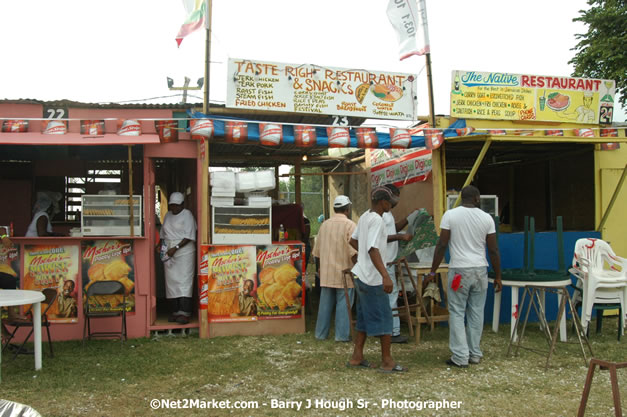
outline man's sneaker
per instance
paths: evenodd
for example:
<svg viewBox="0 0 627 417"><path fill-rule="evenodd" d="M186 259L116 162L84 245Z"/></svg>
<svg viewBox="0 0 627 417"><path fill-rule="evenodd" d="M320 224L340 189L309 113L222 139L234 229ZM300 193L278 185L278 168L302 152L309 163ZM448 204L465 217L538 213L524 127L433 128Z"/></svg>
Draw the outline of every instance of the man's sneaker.
<svg viewBox="0 0 627 417"><path fill-rule="evenodd" d="M479 357L470 357L469 360L469 364L471 364L475 365L480 363L481 362L481 358Z"/></svg>
<svg viewBox="0 0 627 417"><path fill-rule="evenodd" d="M394 336L391 337L391 343L407 343L408 341L408 337L403 335L399 335L401 334Z"/></svg>
<svg viewBox="0 0 627 417"><path fill-rule="evenodd" d="M468 365L460 365L452 361L452 359L447 359L445 363L450 366L461 368L468 368Z"/></svg>

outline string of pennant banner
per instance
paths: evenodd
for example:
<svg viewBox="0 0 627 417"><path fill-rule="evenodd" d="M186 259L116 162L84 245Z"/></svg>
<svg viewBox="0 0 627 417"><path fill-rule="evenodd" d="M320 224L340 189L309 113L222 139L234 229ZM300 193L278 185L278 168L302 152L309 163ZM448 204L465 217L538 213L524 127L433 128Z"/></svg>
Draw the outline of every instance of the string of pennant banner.
<svg viewBox="0 0 627 417"><path fill-rule="evenodd" d="M145 123L153 122L155 130L163 141L178 140L178 132L182 130L190 132L192 139L214 139L236 144L251 143L259 143L266 146L293 145L304 148L315 147L400 149L419 148L437 149L443 143L445 138L475 135L497 135L536 136L536 132L544 136L570 136L588 138L598 137L605 138L618 137L618 128L606 128L596 127L569 129L528 128L522 129L502 128L476 129L467 125L465 120L459 119L446 129L431 128L427 123L407 128L377 125L345 126L267 122L234 118L223 118L210 116L197 112L190 112L190 118L144 118L130 119L108 118L93 120L70 118L57 119L31 118L18 119L10 118L1 118L1 132L6 133L24 133L33 128L31 121L41 121L41 133L51 135L60 135L68 133L68 123L78 121L81 134L92 137L112 133L111 124L115 124L115 134L122 136L139 136L143 131L153 133L152 128ZM178 124L182 121L189 121L189 127L182 127ZM110 123L105 130L105 121Z"/></svg>

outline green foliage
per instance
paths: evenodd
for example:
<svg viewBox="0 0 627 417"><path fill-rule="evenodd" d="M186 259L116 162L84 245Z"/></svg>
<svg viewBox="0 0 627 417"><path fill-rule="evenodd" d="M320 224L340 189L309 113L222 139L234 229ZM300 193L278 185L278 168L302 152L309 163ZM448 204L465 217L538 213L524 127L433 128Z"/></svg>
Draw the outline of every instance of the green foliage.
<svg viewBox="0 0 627 417"><path fill-rule="evenodd" d="M321 175L308 175L301 177L301 195L304 206L304 210L306 217L310 220L311 228L311 236L316 235L320 226L317 220L318 216L323 213L323 179ZM291 176L287 179L283 178L279 184L279 190L283 196L289 191L290 202L295 202L295 177ZM301 173L321 173L320 168L314 167L306 167L301 169ZM294 167L289 171L294 174Z"/></svg>
<svg viewBox="0 0 627 417"><path fill-rule="evenodd" d="M573 49L577 52L569 64L575 64L573 76L608 79L616 81L616 88L619 101L624 108L627 103L627 48L627 2L623 0L588 0L589 10L580 10L581 16L572 20L585 23L588 28L587 33L575 35L579 42Z"/></svg>

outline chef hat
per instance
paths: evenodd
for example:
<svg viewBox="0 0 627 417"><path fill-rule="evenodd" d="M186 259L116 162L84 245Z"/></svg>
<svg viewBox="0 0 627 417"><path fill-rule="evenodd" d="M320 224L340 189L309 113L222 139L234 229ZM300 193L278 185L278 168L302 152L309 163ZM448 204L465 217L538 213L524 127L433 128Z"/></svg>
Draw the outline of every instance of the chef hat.
<svg viewBox="0 0 627 417"><path fill-rule="evenodd" d="M184 201L184 197L182 193L178 192L174 192L170 195L169 204L182 204Z"/></svg>

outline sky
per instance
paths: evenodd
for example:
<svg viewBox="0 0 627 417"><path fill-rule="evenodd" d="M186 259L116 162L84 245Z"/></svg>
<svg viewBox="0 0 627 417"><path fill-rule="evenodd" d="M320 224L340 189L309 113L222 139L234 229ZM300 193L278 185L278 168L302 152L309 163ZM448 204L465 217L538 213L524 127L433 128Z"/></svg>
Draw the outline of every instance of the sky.
<svg viewBox="0 0 627 417"><path fill-rule="evenodd" d="M168 90L166 78L173 77L175 86L182 86L185 75L192 79L191 85L204 76L205 54L205 35L203 30L192 34L177 48L175 37L185 18L182 0L30 0L26 1L1 1L0 6L0 49L2 53L0 80L0 99L72 100L86 102L118 102L175 103L182 99L176 92ZM386 16L387 0L213 0L210 102L225 103L228 59L234 58L418 74L418 115L428 115L427 83L424 57L412 57L400 62L396 35ZM449 114L451 71L458 70L544 75L571 76L573 68L568 62L574 54L575 34L586 32L585 26L571 21L587 6L586 0L446 0L426 0L428 17L436 114ZM616 102L614 121L625 121L625 110ZM202 103L202 91L190 92L189 102Z"/></svg>

